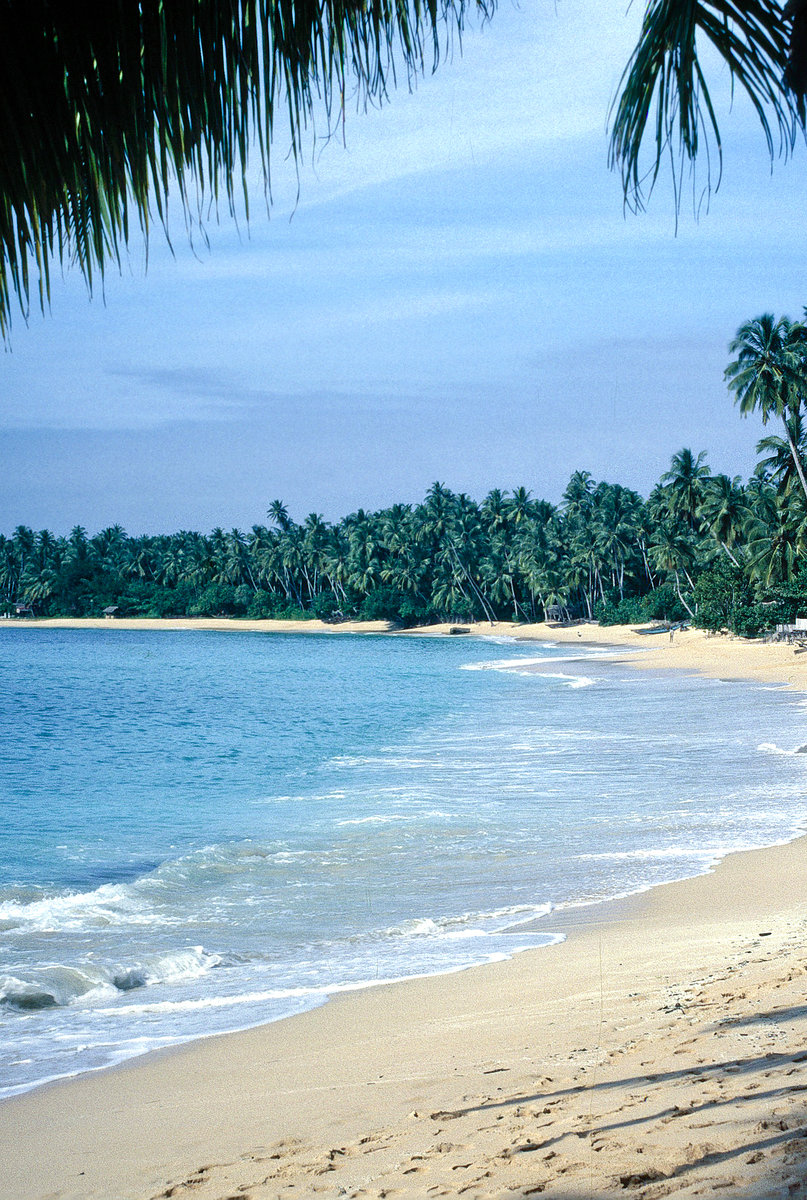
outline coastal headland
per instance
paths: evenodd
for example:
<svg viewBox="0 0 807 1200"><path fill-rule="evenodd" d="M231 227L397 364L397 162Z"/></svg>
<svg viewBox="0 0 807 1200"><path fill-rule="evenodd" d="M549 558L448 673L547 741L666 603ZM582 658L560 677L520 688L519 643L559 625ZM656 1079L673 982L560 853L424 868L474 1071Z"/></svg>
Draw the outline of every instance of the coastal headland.
<svg viewBox="0 0 807 1200"><path fill-rule="evenodd" d="M746 1200L807 1195L807 837L786 845L730 855L710 873L605 904L557 912L540 924L567 937L564 942L479 968L339 995L323 1007L272 1025L194 1042L0 1102L0 1142L5 1148L0 1195L8 1200L200 1198L338 1197L529 1196L588 1198L728 1195ZM807 657L790 648L708 636L698 631L644 635L620 628L483 625L473 633L626 648L625 661L639 668L686 670L807 689ZM274 622L118 622L97 622L105 628L297 628Z"/></svg>

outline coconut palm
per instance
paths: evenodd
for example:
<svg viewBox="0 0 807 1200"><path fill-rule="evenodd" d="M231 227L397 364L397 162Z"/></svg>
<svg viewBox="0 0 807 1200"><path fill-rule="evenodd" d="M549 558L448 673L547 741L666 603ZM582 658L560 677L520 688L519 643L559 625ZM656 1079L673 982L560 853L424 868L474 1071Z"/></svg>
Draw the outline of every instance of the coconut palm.
<svg viewBox="0 0 807 1200"><path fill-rule="evenodd" d="M736 543L748 514L748 507L739 476L731 478L724 474L719 474L706 481L703 497L698 512L699 518L735 566L740 566L732 548Z"/></svg>
<svg viewBox="0 0 807 1200"><path fill-rule="evenodd" d="M782 420L789 447L804 493L807 498L807 478L789 422L800 413L803 398L807 390L807 326L792 322L785 316L776 319L769 312L742 325L730 344L729 351L738 357L726 367L725 377L743 416L758 410L765 425L773 415Z"/></svg>
<svg viewBox="0 0 807 1200"><path fill-rule="evenodd" d="M805 524L803 507L798 519L794 520L794 505L768 485L759 490L745 526L745 534L752 577L767 586L788 581L796 574L798 561L805 551Z"/></svg>
<svg viewBox="0 0 807 1200"><path fill-rule="evenodd" d="M789 430L790 438L783 438L772 434L761 438L756 447L757 453L765 455L757 464L756 472L761 473L772 481L782 493L790 495L794 487L801 486L791 448L791 442L795 445L799 461L803 462L807 448L807 434L801 413L786 417Z"/></svg>
<svg viewBox="0 0 807 1200"><path fill-rule="evenodd" d="M148 234L152 221L164 221L170 193L193 223L206 200L221 201L234 213L236 192L244 190L249 150L261 161L268 186L270 144L278 132L297 157L304 132L318 114L328 126L350 95L359 105L382 100L397 76L406 80L440 58L440 33L449 41L471 10L488 11L487 0L440 0L432 5L409 0L389 4L328 0L315 4L294 4L286 0L115 0L103 5L50 4L42 0L9 0L0 7L0 67L4 83L0 122L0 161L4 162L0 212L0 329L7 330L11 294L27 309L32 279L44 302L49 288L49 257L78 264L90 286L110 261L116 263L134 227Z"/></svg>
<svg viewBox="0 0 807 1200"><path fill-rule="evenodd" d="M706 451L701 451L696 457L689 448L684 448L672 456L670 470L661 476L661 481L666 487L670 512L673 517L684 517L691 532L695 529L698 509L704 496L706 482L712 473L706 462Z"/></svg>
<svg viewBox="0 0 807 1200"><path fill-rule="evenodd" d="M656 570L667 574L673 579L679 600L693 618L695 614L683 594L680 575L684 575L690 588L694 593L694 584L688 569L693 563L694 551L691 539L682 534L669 523L662 523L654 531L649 551L650 558Z"/></svg>

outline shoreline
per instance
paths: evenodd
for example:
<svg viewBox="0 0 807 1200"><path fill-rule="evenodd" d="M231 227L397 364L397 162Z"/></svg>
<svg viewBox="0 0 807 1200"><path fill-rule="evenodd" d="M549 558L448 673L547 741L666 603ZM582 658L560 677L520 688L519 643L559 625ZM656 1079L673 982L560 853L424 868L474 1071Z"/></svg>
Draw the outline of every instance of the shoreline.
<svg viewBox="0 0 807 1200"><path fill-rule="evenodd" d="M807 653L790 645L767 643L693 629L676 631L671 641L667 634L640 634L635 629L652 627L588 625L560 627L543 623L522 626L500 621L494 624L476 623L463 627L468 633L461 635L479 640L505 640L602 647L616 650L626 648L643 653L625 656L624 663L643 669L694 671L713 678L759 681L807 691ZM0 629L98 629L108 631L200 631L237 633L337 635L342 634L381 634L399 637L443 637L455 626L446 624L399 630L384 621L367 622L353 621L332 625L317 620L303 621L257 620L234 618L53 618L45 619L0 619Z"/></svg>
<svg viewBox="0 0 807 1200"><path fill-rule="evenodd" d="M744 1187L757 1178L760 1190L742 1191L743 1197L794 1195L793 1179L807 1180L807 1169L789 1158L807 1136L807 1082L802 1025L807 917L807 836L779 847L729 854L712 872L595 906L553 914L548 925L568 940L459 973L409 980L336 997L320 1008L267 1025L167 1048L110 1069L51 1084L0 1103L0 1140L16 1148L0 1184L0 1195L21 1200L61 1197L136 1200L160 1196L230 1196L242 1189L255 1200L282 1195L424 1196L461 1194L480 1196L547 1194L554 1196L609 1195L652 1197L678 1193L660 1181Z"/></svg>
<svg viewBox="0 0 807 1200"><path fill-rule="evenodd" d="M759 1175L759 1191L742 1191L743 1197L794 1195L793 1179L807 1180L807 1167L793 1166L793 1142L807 1134L807 1110L797 1098L807 1090L807 1072L800 1061L801 984L807 971L807 836L783 844L729 855L706 873L618 898L556 912L540 922L541 931L565 933L565 943L517 952L509 960L332 995L325 1004L296 1016L151 1052L114 1066L45 1084L0 1102L0 1136L18 1152L0 1187L0 1197L146 1200L158 1195L230 1196L246 1188L253 1200L285 1195L425 1196L424 1171L440 1194L478 1196L546 1194L579 1198L592 1179L596 1197L631 1194L652 1200L714 1175L737 1158L739 1177L709 1186L741 1188ZM788 648L687 631L655 648L617 660L638 668L697 671L717 678L752 679L807 690L807 663ZM646 650L648 638L621 627L515 627L475 626L469 636ZM659 1149L652 1153L642 1113L637 1127L646 1143L614 1130L638 1086L657 1101ZM750 1069L739 1051L759 1020L767 1031L758 1074L780 1080L772 1102L769 1087L740 1087ZM767 1121L765 1102L784 1126L741 1159L756 1129ZM753 988L730 986L751 962L755 968ZM693 1130L708 1127L708 1149L694 1153ZM682 1081L688 1075L688 1096L702 1084L696 1103L680 1104ZM441 636L445 626L400 635ZM722 1060L703 1059L717 1038ZM721 1117L702 1123L706 1110L719 1104ZM364 626L342 632L388 632ZM43 1129L50 1130L51 1148L43 1147ZM479 1091L489 1073L496 1085ZM469 1172L480 1177L468 1192ZM93 627L125 626L100 620Z"/></svg>

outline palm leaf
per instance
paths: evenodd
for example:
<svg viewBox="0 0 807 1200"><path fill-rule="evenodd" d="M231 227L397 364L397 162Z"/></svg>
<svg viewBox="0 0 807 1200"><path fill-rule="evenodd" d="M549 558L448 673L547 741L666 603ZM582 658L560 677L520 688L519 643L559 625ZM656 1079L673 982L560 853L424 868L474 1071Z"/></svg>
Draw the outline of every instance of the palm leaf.
<svg viewBox="0 0 807 1200"><path fill-rule="evenodd" d="M190 226L197 224L206 204L222 203L234 212L237 187L246 198L245 170L251 149L259 156L269 189L269 147L282 125L295 160L316 107L321 107L329 124L350 96L359 107L382 100L400 72L406 81L438 61L442 48L463 25L467 9L490 13L496 0L88 0L83 4L54 4L47 0L0 0L0 68L4 84L0 117L0 333L7 334L14 295L27 315L33 288L43 307L49 296L51 260L78 265L90 288L109 262L117 262L134 226L148 236L154 218L165 226L169 192L178 197Z"/></svg>
<svg viewBox="0 0 807 1200"><path fill-rule="evenodd" d="M663 160L670 158L678 205L683 168L703 153L707 163L707 192L711 189L713 163L719 180L722 163L722 143L716 111L698 56L698 38L705 38L727 65L733 84L745 92L759 118L770 154L788 154L805 122L804 94L805 4L800 0L785 13L775 0L650 0L638 43L623 75L612 113L610 161L621 173L627 203L641 209L658 176ZM642 165L641 148L647 129L652 130L653 146L646 171Z"/></svg>

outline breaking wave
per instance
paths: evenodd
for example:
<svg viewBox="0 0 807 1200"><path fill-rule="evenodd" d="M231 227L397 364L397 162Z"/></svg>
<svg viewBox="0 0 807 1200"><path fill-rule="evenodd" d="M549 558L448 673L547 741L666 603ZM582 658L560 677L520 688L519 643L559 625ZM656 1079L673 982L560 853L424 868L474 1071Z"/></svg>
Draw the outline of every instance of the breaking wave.
<svg viewBox="0 0 807 1200"><path fill-rule="evenodd" d="M31 1011L68 1006L79 1001L93 1000L155 985L176 983L198 978L224 963L222 957L205 951L198 945L161 956L154 956L130 965L108 966L85 964L78 966L53 965L30 969L23 978L8 974L0 976L0 1005L19 1011Z"/></svg>

